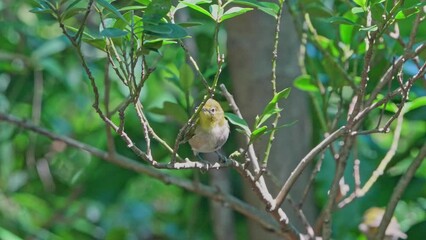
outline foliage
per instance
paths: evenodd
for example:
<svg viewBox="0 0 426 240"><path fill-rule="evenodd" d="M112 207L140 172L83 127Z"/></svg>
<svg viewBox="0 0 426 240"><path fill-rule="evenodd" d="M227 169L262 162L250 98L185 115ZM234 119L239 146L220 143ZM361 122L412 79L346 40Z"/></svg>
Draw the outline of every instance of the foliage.
<svg viewBox="0 0 426 240"><path fill-rule="evenodd" d="M426 50L425 3L414 1L347 1L331 4L327 1L282 1L277 3L247 0L237 1L183 0L174 4L166 0L137 0L128 2L101 0L38 0L30 3L8 1L1 3L2 18L9 23L0 28L0 130L0 239L36 238L41 239L211 239L213 222L205 217L210 211L204 207L207 198L223 202L246 217L255 215L258 223L281 236L292 238L298 231L309 234L311 229L296 229L287 224L281 205L299 175L315 160L321 169L312 173L316 186L315 193L324 218L314 230L325 238L346 239L362 238L358 226L366 209L377 206L384 207L391 204L393 189L401 179L415 175L398 205L395 212L402 229L409 237L418 236L426 221L425 208L426 191L421 190L425 180L425 164L410 169L423 153L426 136L426 92L424 87ZM278 196L271 196L264 180L270 148L263 155L262 167L251 149L260 137L269 137L268 145L273 143L275 131L284 126L276 126L283 110L279 106L290 93L290 88L274 89L270 100L250 127L241 115L226 113L227 119L244 133L246 145L226 162L214 164L192 161L189 146L182 144L208 97L225 98L234 107L231 96L222 88L222 97L218 89L219 83L227 83L225 40L219 35L225 31L222 23L251 11L260 11L277 20L281 18L283 5L290 9L302 40L300 63L303 74L294 80L294 87L310 94L318 137L313 148L282 187ZM206 185L206 176L201 176L201 183L191 182L193 170L210 171L214 166L235 169L235 178L245 178L268 209L268 215L233 196ZM198 58L187 46L189 40L196 46ZM378 173L385 173L380 178L371 180L378 165ZM31 119L35 126L12 117ZM180 21L179 14L188 15L189 22ZM239 217L238 229L245 229L244 221ZM233 151L238 148L232 139L228 147ZM238 233L245 240L245 230ZM185 189L197 193L188 195ZM354 218L348 222L348 214Z"/></svg>

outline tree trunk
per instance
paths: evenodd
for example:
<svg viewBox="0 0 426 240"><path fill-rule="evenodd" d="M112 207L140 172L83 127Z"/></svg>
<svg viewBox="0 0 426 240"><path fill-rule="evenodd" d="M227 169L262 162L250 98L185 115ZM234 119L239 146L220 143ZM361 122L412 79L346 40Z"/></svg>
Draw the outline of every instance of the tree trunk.
<svg viewBox="0 0 426 240"><path fill-rule="evenodd" d="M271 17L259 11L254 11L228 21L226 25L228 34L228 55L229 67L233 83L234 96L245 119L252 126L256 115L260 114L273 95L271 81L272 55L276 21ZM279 126L297 120L296 124L290 127L282 128L277 131L268 164L268 170L276 176L280 185L287 179L291 172L301 159L308 152L311 141L311 119L309 114L307 96L293 88L289 98L279 103L284 108ZM301 74L298 64L298 53L300 44L291 16L284 11L281 23L277 68L277 79L278 91L286 87L291 87L293 79ZM249 222L250 239L273 239L273 237L254 223ZM290 193L293 198L298 202L310 175L304 174ZM304 210L309 220L313 220L316 211L312 197L308 197L304 206ZM254 204L261 208L265 207L257 199L248 186L245 186L245 196L249 202ZM267 138L265 137L255 147L259 159L263 159ZM289 217L291 223L297 226L302 226L291 208L286 207L285 212ZM272 182L268 182L274 197L278 190Z"/></svg>

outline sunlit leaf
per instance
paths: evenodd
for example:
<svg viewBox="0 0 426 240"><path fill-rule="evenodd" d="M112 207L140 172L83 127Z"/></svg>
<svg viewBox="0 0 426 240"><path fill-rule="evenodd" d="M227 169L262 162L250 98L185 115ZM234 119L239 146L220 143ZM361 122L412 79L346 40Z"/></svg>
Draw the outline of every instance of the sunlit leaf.
<svg viewBox="0 0 426 240"><path fill-rule="evenodd" d="M137 2L143 5L149 5L151 2L151 0L134 0Z"/></svg>
<svg viewBox="0 0 426 240"><path fill-rule="evenodd" d="M184 1L186 2L181 2L181 3L186 5L194 10L196 10L196 11L205 15L213 19L215 18L208 12L208 11L201 7L195 4L188 2Z"/></svg>
<svg viewBox="0 0 426 240"><path fill-rule="evenodd" d="M407 112L423 107L426 107L426 96L421 96L423 97L419 97L410 102L409 102L406 104L407 108Z"/></svg>
<svg viewBox="0 0 426 240"><path fill-rule="evenodd" d="M272 116L275 114L283 110L279 108L276 108L276 105L279 100L287 98L290 93L291 88L287 88L283 90L274 95L274 96L270 102L269 102L265 108L262 113L256 121L256 127L258 127L261 125Z"/></svg>
<svg viewBox="0 0 426 240"><path fill-rule="evenodd" d="M23 238L22 238L17 235L16 235L12 232L4 228L0 227L0 239L15 240L23 240Z"/></svg>
<svg viewBox="0 0 426 240"><path fill-rule="evenodd" d="M279 7L276 3L270 2L265 2L253 0L239 0L235 1L232 1L236 4L238 4L256 8L263 12L272 16L275 17L278 15Z"/></svg>
<svg viewBox="0 0 426 240"><path fill-rule="evenodd" d="M389 112L394 113L396 113L398 110L398 106L394 103L390 101L387 102L379 107L379 109L384 109ZM384 96L380 94L376 97L378 98L373 102L377 102L383 99L384 97Z"/></svg>
<svg viewBox="0 0 426 240"><path fill-rule="evenodd" d="M396 14L395 19L399 19L398 20L407 18L421 11L418 8L414 7L412 8L410 8L401 10Z"/></svg>
<svg viewBox="0 0 426 240"><path fill-rule="evenodd" d="M367 6L367 0L354 0L355 3L361 7L365 9Z"/></svg>

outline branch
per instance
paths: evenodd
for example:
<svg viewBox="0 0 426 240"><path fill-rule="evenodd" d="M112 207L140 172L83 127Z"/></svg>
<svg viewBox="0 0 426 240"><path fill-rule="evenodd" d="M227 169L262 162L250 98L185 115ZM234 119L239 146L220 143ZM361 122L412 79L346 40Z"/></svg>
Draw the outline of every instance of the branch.
<svg viewBox="0 0 426 240"><path fill-rule="evenodd" d="M266 229L279 235L284 236L278 224L269 216L264 212L250 205L231 195L222 193L213 187L211 187L198 183L166 174L158 170L140 163L134 160L118 154L114 155L111 155L106 152L94 147L65 136L61 136L45 129L34 125L33 124L19 119L11 115L0 113L0 121L4 121L16 126L39 134L47 137L53 140L57 140L77 149L86 151L92 155L106 161L121 167L140 173L142 173L159 180L167 184L172 184L187 190L212 199L219 202L224 202L228 206L238 212L257 222Z"/></svg>
<svg viewBox="0 0 426 240"><path fill-rule="evenodd" d="M426 159L426 144L423 144L418 155L411 164L403 176L402 176L394 190L387 206L381 222L378 228L378 231L375 239L383 239L385 235L385 232L392 218L395 209L398 202L409 183L413 177L416 171L424 160Z"/></svg>
<svg viewBox="0 0 426 240"><path fill-rule="evenodd" d="M425 50L426 50L426 43L422 43L413 51L408 50L403 54L405 55L401 56L392 64L381 78L372 92L366 104L366 106L368 106L372 105L375 100L376 100L377 96L386 84L390 81L391 81L394 73L394 69L398 69L408 60L413 58L417 56Z"/></svg>
<svg viewBox="0 0 426 240"><path fill-rule="evenodd" d="M288 194L290 190L295 183L298 178L307 166L314 160L317 155L338 138L344 134L347 127L343 126L335 131L327 137L307 154L300 162L292 172L287 180L284 184L274 201L273 205L272 205L270 210L272 211L280 207L283 202Z"/></svg>
<svg viewBox="0 0 426 240"><path fill-rule="evenodd" d="M397 125L395 129L393 140L390 148L383 159L381 160L379 165L362 188L355 191L348 197L339 203L339 208L341 208L352 201L353 199L364 196L370 189L377 180L384 172L385 169L396 153L399 143L404 117L404 110L399 115L397 119Z"/></svg>

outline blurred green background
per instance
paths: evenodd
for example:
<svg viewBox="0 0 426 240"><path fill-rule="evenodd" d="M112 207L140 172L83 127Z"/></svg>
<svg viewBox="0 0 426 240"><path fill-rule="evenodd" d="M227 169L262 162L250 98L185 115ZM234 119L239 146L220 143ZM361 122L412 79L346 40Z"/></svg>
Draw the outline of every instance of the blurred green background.
<svg viewBox="0 0 426 240"><path fill-rule="evenodd" d="M0 239L10 240L21 239L214 239L207 199L143 175L125 170L96 158L83 151L63 146L46 138L0 121ZM73 138L101 149L106 149L105 125L92 109L93 94L77 55L51 16L31 13L34 3L30 1L2 0L0 6L0 110L23 119L29 119L52 132ZM192 83L190 105L185 104L185 94L177 85L181 68L186 64L184 52L176 44L162 46L160 54L152 53L146 57L157 64L157 69L150 77L141 95L153 128L171 145L179 128L192 109L192 104L200 100L204 92L199 81ZM384 176L380 178L367 195L334 214L333 229L335 239L365 239L357 229L364 211L371 206L385 207L397 181L407 168L426 139L426 107L422 104L405 115L399 147ZM325 19L331 16L325 5L334 1L302 1L300 5L309 2L304 9L299 9L297 1L290 1L297 14L308 12L315 27L322 38L322 44L332 57L351 64L353 59L361 59L365 50L362 41L356 47L354 39L362 38L364 33L356 33L347 25L331 25ZM426 233L426 163L423 163L397 207L396 216L410 239L421 239ZM361 169L362 183L366 181L390 147L393 134L376 134L360 137L357 143L358 158L362 160ZM212 52L214 24L199 14L194 13L190 16L204 25L191 27L191 34L198 47L198 63L208 78L217 71L212 64ZM334 68L326 68L323 55L314 45L308 43L305 64L309 74L318 76L325 86L332 86L342 78ZM373 77L382 74L391 59L402 54L402 49L390 39L384 37L381 49L374 55L375 67L371 71L371 81L378 81ZM324 205L334 170L334 162L328 151L315 185L315 198L319 207ZM103 79L105 70L104 56L96 49L85 46L84 51L96 79ZM143 135L134 110L130 107L126 112L126 130L137 145L143 146ZM119 80L112 75L111 105L118 105L128 93ZM236 213L236 239L248 239L246 219ZM410 92L411 99L426 98L425 80L421 79ZM117 152L134 159L138 159L120 138L114 135ZM350 9L341 3L334 5L334 13L358 21ZM402 38L407 39L413 21L413 17L398 21ZM169 161L170 155L154 142L153 149L157 161ZM236 196L241 197L242 179L234 171L231 177ZM374 128L380 113L375 111L365 123L365 129ZM166 172L185 178L192 179L193 170ZM417 43L426 41L426 28L423 22L417 36ZM236 150L235 130L226 146L227 151ZM314 91L311 95L312 114L316 120L314 106L321 96ZM315 136L314 143L324 131L318 121L314 121ZM233 90L226 65L221 80ZM403 71L408 75L416 71L416 66L408 61ZM176 113L176 108L163 107L165 101L177 102L182 108ZM349 185L353 186L352 170L350 166L345 174ZM332 100L327 110L332 117L337 107ZM342 44L358 51L352 54L342 51ZM192 155L187 145L181 147L181 155ZM355 73L361 70L362 64L349 67ZM226 39L221 39L221 45L226 46ZM202 181L206 181L207 175L201 175ZM408 6L413 1L405 1ZM351 155L349 166L353 164Z"/></svg>

